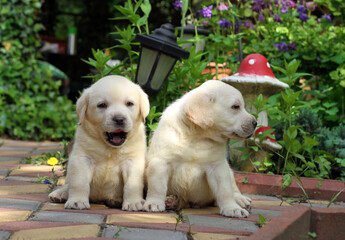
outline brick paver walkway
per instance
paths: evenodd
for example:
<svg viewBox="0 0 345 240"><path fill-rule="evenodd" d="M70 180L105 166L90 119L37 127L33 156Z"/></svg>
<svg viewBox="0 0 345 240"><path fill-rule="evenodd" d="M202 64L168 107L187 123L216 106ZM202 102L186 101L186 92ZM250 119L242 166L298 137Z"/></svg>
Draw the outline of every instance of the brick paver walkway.
<svg viewBox="0 0 345 240"><path fill-rule="evenodd" d="M62 204L56 204L49 201L48 195L50 190L48 185L35 182L38 176L50 176L52 166L23 164L21 160L25 157L39 155L43 152L52 152L63 149L60 144L48 142L24 142L0 139L0 144L3 143L0 149L0 239L95 239L112 239L116 238L123 239L202 239L244 239L260 229L256 224L259 220L259 214L272 221L286 211L293 207L275 197L250 195L253 200L250 218L227 218L219 215L219 209L215 207L210 207L202 209L184 209L183 222L178 224L175 232L177 213L172 211L163 213L127 212L116 209L111 209L101 204L92 204L90 210L65 210ZM56 174L63 174L55 165Z"/></svg>

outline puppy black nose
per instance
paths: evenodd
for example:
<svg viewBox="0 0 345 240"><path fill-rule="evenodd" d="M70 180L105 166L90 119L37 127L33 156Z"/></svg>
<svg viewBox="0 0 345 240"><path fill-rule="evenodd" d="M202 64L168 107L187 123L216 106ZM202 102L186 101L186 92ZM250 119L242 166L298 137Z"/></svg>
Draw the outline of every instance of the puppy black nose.
<svg viewBox="0 0 345 240"><path fill-rule="evenodd" d="M113 119L114 122L119 126L120 126L124 125L125 119L125 117L119 116L115 116Z"/></svg>
<svg viewBox="0 0 345 240"><path fill-rule="evenodd" d="M257 122L258 121L254 120L252 122L253 127L256 128L257 124Z"/></svg>

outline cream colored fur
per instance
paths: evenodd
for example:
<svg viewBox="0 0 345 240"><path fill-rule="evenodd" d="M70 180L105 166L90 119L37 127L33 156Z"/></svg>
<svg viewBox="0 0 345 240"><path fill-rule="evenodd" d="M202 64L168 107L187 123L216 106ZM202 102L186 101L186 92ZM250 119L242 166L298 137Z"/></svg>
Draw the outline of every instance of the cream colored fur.
<svg viewBox="0 0 345 240"><path fill-rule="evenodd" d="M231 86L217 80L210 80L186 94L167 108L164 112L157 128L153 135L149 149L146 173L148 184L148 193L143 209L147 211L165 211L165 199L167 195L176 195L181 202L202 206L207 205L215 201L219 208L222 215L230 217L246 217L250 214L244 208L250 205L251 200L241 194L236 184L233 173L226 159L226 148L228 139L244 139L251 136L256 126L255 118L245 111L243 98L240 92Z"/></svg>
<svg viewBox="0 0 345 240"><path fill-rule="evenodd" d="M56 190L49 195L50 199L55 202L65 202L65 208L72 209L86 209L90 208L89 202L106 202L112 204L122 204L122 210L136 211L142 209L143 199L143 178L145 165L146 143L144 120L149 112L149 103L147 95L142 91L140 87L124 77L118 76L108 76L101 79L83 92L77 103L77 113L80 121L75 135L74 144L68 164L66 183L62 188ZM121 131L127 132L127 138L121 146L114 146L108 142L106 132ZM124 117L125 125L117 126L113 119L118 116ZM100 103L105 103L107 107L101 107Z"/></svg>

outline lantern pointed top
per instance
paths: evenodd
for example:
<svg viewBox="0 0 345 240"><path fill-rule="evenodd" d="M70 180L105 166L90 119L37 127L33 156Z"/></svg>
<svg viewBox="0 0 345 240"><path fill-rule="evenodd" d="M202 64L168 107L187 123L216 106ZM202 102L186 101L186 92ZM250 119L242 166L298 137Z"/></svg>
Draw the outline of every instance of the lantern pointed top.
<svg viewBox="0 0 345 240"><path fill-rule="evenodd" d="M177 39L175 34L174 33L174 28L172 24L168 23L161 25L161 27L154 30L154 32L149 36L156 38L160 40L163 40L170 44L178 46L177 45Z"/></svg>
<svg viewBox="0 0 345 240"><path fill-rule="evenodd" d="M187 59L189 58L189 52L184 50L183 48L179 47L176 41L176 37L174 33L174 28L172 24L168 23L161 25L161 27L155 30L154 31L151 35L145 35L137 34L135 40L140 42L143 45L154 50L160 51L164 53L172 56L176 58L180 58Z"/></svg>

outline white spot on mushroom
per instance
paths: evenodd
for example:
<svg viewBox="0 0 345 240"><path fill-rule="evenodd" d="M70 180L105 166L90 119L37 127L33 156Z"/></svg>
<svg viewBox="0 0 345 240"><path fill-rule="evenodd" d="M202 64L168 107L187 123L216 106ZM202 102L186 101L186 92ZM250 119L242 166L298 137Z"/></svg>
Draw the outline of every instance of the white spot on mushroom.
<svg viewBox="0 0 345 240"><path fill-rule="evenodd" d="M268 61L267 63L267 67L270 68L270 65Z"/></svg>
<svg viewBox="0 0 345 240"><path fill-rule="evenodd" d="M250 59L249 62L250 65L253 65L255 63L255 59Z"/></svg>
<svg viewBox="0 0 345 240"><path fill-rule="evenodd" d="M240 73L235 73L234 76L238 76L239 74Z"/></svg>

